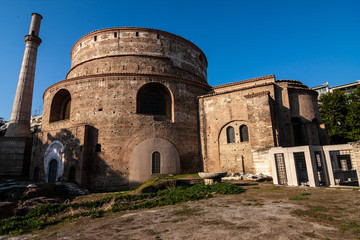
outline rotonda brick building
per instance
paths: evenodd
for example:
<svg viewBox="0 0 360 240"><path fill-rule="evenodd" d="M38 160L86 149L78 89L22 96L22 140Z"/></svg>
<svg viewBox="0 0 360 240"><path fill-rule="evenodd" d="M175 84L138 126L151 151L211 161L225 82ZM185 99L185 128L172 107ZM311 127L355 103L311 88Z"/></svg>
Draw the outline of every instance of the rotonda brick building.
<svg viewBox="0 0 360 240"><path fill-rule="evenodd" d="M273 75L212 87L207 82L207 60L203 52L191 42L173 34L153 29L128 27L105 29L89 33L76 42L71 52L72 65L65 79L49 87L43 94L44 105L41 130L30 136L30 117L37 49L41 42L39 35L41 15L33 13L29 34L25 36L26 47L9 127L5 137L0 138L0 175L23 175L35 180L54 181L73 181L92 190L108 190L123 189L136 186L157 174L168 174L191 173L199 171L214 172L265 174L274 176L274 182L297 185L304 182L316 187L322 179L315 180L322 170L314 165L316 158L321 163L321 146L329 142L320 120L317 102L317 93L299 82L290 80L276 80ZM350 164L340 153L337 166L347 167L337 178L352 179L354 174L344 176ZM294 146L302 146L302 155L297 150ZM297 156L295 160L290 156L292 151ZM328 182L335 184L334 175ZM344 152L349 146L342 146Z"/></svg>
<svg viewBox="0 0 360 240"><path fill-rule="evenodd" d="M138 185L148 179L154 174L185 173L201 171L221 171L247 173L262 173L271 175L271 165L267 155L270 148L279 146L314 145L321 145L327 142L326 134L321 126L317 103L317 93L299 82L290 80L276 80L273 75L212 87L207 84L207 60L203 52L191 42L173 34L158 30L142 28L124 27L95 31L86 35L76 42L71 52L72 65L65 79L49 87L43 94L44 103L42 132L35 134L30 172L30 177L50 181L74 181L93 190L106 190L126 188Z"/></svg>

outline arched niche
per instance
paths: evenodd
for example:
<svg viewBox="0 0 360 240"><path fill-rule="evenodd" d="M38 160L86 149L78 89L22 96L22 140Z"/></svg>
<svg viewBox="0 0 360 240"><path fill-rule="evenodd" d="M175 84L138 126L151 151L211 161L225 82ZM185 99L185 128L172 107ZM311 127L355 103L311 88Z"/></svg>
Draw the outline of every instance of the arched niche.
<svg viewBox="0 0 360 240"><path fill-rule="evenodd" d="M159 162L160 166L159 173L162 174L176 174L180 173L180 158L177 150L175 146L170 142L166 140L158 138L153 138L144 141L137 145L133 150L131 154L130 162L129 181L129 185L131 189L141 184L147 180L150 179L153 174L153 168L154 152L159 158Z"/></svg>
<svg viewBox="0 0 360 240"><path fill-rule="evenodd" d="M47 148L44 155L44 161L45 179L47 183L49 180L49 176L51 168L52 169L54 162L52 162L52 166L50 166L50 164L52 160L56 160L56 164L57 164L55 180L56 182L63 175L64 169L64 160L65 162L64 155L64 146L60 141L56 140L52 142L51 142Z"/></svg>

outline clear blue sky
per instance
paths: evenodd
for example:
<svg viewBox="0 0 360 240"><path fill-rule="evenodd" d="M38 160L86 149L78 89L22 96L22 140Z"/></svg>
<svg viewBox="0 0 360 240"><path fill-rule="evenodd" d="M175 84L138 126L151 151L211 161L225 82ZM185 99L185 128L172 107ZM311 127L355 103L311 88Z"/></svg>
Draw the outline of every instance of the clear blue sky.
<svg viewBox="0 0 360 240"><path fill-rule="evenodd" d="M360 79L360 0L322 0L284 0L280 1L262 0L218 0L146 1L74 0L70 1L66 0L57 1L53 0L2 0L0 4L1 37L0 42L0 71L1 95L0 116L10 120L11 112L25 45L23 40L29 29L32 12L40 13L43 17L40 33L43 42L39 47L35 80L32 112L37 115L42 112L42 94L47 87L63 79L70 67L70 51L74 43L82 36L94 30L110 27L127 26L149 27L164 30L181 36L191 41L203 50L208 60L208 81L210 86L272 74L276 75L277 79L292 79L301 81L310 87L322 84L327 81L333 86L347 83Z"/></svg>

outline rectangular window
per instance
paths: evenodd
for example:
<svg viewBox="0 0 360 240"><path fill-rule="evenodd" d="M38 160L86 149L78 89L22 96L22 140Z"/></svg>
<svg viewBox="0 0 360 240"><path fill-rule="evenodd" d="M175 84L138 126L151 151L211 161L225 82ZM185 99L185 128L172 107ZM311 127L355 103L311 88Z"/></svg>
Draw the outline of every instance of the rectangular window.
<svg viewBox="0 0 360 240"><path fill-rule="evenodd" d="M297 174L299 184L303 183L307 183L308 181L308 177L306 163L305 156L304 152L295 152L294 154L294 158Z"/></svg>
<svg viewBox="0 0 360 240"><path fill-rule="evenodd" d="M320 151L316 151L314 152L315 156L316 164L317 168L317 172L319 183L322 186L326 184L326 180L325 178L323 162L322 155Z"/></svg>
<svg viewBox="0 0 360 240"><path fill-rule="evenodd" d="M275 154L275 161L277 173L278 179L278 184L282 185L286 185L287 184L286 171L284 157L283 153L279 153Z"/></svg>

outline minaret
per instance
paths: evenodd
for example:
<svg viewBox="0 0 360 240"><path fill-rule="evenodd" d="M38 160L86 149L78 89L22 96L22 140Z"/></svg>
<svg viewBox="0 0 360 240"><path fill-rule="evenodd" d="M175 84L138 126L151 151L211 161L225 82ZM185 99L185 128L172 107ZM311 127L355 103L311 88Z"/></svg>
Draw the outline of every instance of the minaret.
<svg viewBox="0 0 360 240"><path fill-rule="evenodd" d="M40 24L42 19L41 15L33 12L30 28L29 35L25 35L25 41L26 45L20 73L15 97L10 121L8 128L5 135L7 137L31 137L30 124L32 101L34 80L35 74L35 70L38 46L40 45L41 41L39 37Z"/></svg>

